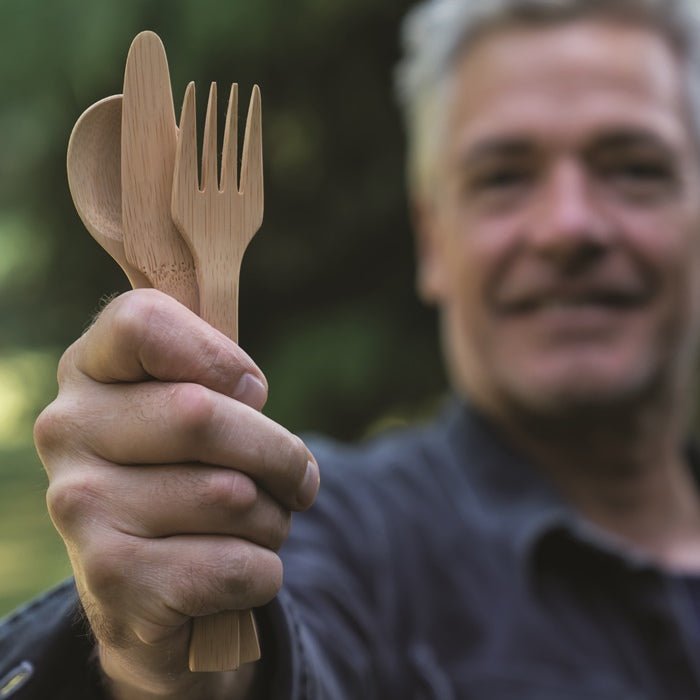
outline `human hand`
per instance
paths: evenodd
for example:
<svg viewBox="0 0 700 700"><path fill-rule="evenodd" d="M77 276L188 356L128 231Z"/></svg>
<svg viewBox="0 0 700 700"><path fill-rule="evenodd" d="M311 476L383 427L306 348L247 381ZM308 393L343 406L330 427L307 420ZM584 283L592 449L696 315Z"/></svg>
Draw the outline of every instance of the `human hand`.
<svg viewBox="0 0 700 700"><path fill-rule="evenodd" d="M84 609L98 641L101 664L116 697L228 697L250 684L250 668L227 674L192 674L186 669L191 618L229 609L248 609L271 601L282 584L282 565L276 553L288 535L291 513L311 506L319 487L319 473L314 459L301 440L259 412L267 397L265 378L249 357L234 343L169 297L151 289L126 293L108 305L90 329L66 351L59 365L59 396L40 414L35 427L36 445L49 477L47 500L51 518L66 544Z"/></svg>

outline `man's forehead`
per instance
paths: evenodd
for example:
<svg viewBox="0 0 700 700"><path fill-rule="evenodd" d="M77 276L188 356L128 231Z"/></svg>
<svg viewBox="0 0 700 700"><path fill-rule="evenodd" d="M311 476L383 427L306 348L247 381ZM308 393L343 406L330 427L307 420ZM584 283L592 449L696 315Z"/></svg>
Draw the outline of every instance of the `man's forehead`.
<svg viewBox="0 0 700 700"><path fill-rule="evenodd" d="M486 70L492 75L511 75L520 80L525 78L534 70L555 75L565 70L571 72L576 70L593 71L597 67L612 67L645 76L646 80L667 84L670 72L675 73L679 67L676 53L663 33L644 23L624 23L620 20L599 18L585 18L537 25L511 23L485 31L471 43L465 46L456 63L474 64L472 79Z"/></svg>
<svg viewBox="0 0 700 700"><path fill-rule="evenodd" d="M601 21L576 21L536 29L519 27L496 30L481 38L456 64L452 78L448 120L453 142L455 135L462 148L472 147L474 142L502 138L520 138L523 134L541 131L544 137L556 138L553 129L560 133L582 129L656 133L662 140L681 141L689 136L688 110L678 60L661 35L648 28Z"/></svg>

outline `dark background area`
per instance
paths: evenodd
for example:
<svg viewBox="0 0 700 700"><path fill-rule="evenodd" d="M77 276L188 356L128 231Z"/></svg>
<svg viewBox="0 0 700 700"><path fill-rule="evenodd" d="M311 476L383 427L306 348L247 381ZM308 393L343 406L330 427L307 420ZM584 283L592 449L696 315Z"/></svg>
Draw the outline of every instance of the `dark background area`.
<svg viewBox="0 0 700 700"><path fill-rule="evenodd" d="M445 391L433 315L415 299L412 237L404 189L402 123L393 97L392 72L399 54L398 22L412 2L405 0L355 0L156 1L0 0L0 322L0 612L65 570L65 559L42 506L45 480L29 439L35 414L55 395L55 364L62 350L83 331L105 295L128 289L121 271L85 231L71 203L65 172L66 145L74 122L89 105L106 96L121 92L125 59L132 38L146 28L159 33L168 52L177 115L188 80L197 81L201 125L209 82L219 83L221 125L230 82L239 82L242 121L253 82L262 90L266 209L264 222L244 260L241 284L240 343L268 376L271 397L264 412L296 432L319 431L344 439L356 439L386 424L425 415ZM27 570L32 551L38 552L35 568Z"/></svg>

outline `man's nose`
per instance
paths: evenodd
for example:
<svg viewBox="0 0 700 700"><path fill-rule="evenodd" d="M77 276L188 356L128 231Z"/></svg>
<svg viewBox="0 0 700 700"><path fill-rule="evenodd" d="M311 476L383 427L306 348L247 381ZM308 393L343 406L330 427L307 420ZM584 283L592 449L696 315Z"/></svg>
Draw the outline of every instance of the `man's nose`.
<svg viewBox="0 0 700 700"><path fill-rule="evenodd" d="M611 244L611 225L602 208L602 204L592 190L592 185L589 175L581 164L567 160L556 165L547 178L542 195L535 207L528 237L531 246L538 254L566 267L574 267L599 255Z"/></svg>

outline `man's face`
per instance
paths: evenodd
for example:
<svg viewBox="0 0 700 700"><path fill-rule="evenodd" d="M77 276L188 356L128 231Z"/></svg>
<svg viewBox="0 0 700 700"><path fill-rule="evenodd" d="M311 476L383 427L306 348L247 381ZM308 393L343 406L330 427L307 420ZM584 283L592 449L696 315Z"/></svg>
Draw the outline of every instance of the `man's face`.
<svg viewBox="0 0 700 700"><path fill-rule="evenodd" d="M439 304L453 382L486 409L499 410L509 403L532 410L549 412L584 406L627 403L655 387L687 381L700 312L696 267L700 254L700 187L696 149L677 60L662 38L646 28L601 21L580 21L538 29L508 28L486 35L462 57L455 69L442 154L434 196L423 212L419 248L419 286L424 297Z"/></svg>

